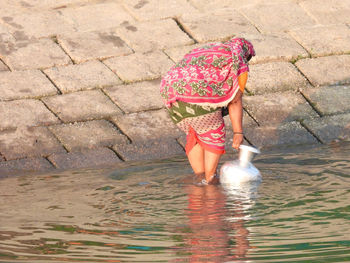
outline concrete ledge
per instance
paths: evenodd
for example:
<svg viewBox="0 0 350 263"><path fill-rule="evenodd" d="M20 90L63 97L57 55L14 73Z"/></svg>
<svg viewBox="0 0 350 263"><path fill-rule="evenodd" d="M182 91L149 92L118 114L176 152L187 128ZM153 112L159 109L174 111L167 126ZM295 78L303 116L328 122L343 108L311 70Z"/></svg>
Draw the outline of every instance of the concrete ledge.
<svg viewBox="0 0 350 263"><path fill-rule="evenodd" d="M21 159L8 161L4 162L0 162L0 179L9 175L18 174L20 174L24 172L28 173L29 172L40 172L53 170L54 168L51 163L47 160L43 158L24 158L26 159Z"/></svg>
<svg viewBox="0 0 350 263"><path fill-rule="evenodd" d="M304 59L297 61L295 65L297 66L302 73L306 76L313 86L335 85L350 84L350 55L342 55L340 56L333 56L316 58L308 59Z"/></svg>
<svg viewBox="0 0 350 263"><path fill-rule="evenodd" d="M131 144L125 145L116 145L112 148L123 158L124 161L143 160L162 159L181 155L185 155L185 151L175 139L170 139L166 140L152 140L145 142L136 142Z"/></svg>
<svg viewBox="0 0 350 263"><path fill-rule="evenodd" d="M345 113L350 112L350 86L324 86L324 87L308 89L303 89L301 92L322 115L331 115Z"/></svg>
<svg viewBox="0 0 350 263"><path fill-rule="evenodd" d="M246 89L250 92L254 94L262 94L292 90L296 91L298 88L305 87L309 85L307 81L298 71L293 64L286 62L270 62L268 63L252 65L251 64L249 76Z"/></svg>
<svg viewBox="0 0 350 263"><path fill-rule="evenodd" d="M243 98L244 106L247 111L258 123L262 125L266 125L278 123L284 123L299 120L313 118L318 117L318 115L307 102L300 93L292 92L285 92L279 93L260 95L250 96L244 96Z"/></svg>
<svg viewBox="0 0 350 263"><path fill-rule="evenodd" d="M308 131L297 122L290 122L284 124L269 126L261 126L254 128L246 129L245 134L249 142L255 146L261 148L267 148L282 145L312 144L318 143L317 139L311 135Z"/></svg>
<svg viewBox="0 0 350 263"><path fill-rule="evenodd" d="M345 140L350 141L350 113L344 114L324 117L319 119L311 120L307 120L303 122L308 129L314 134L324 143L328 143L332 141L339 140Z"/></svg>
<svg viewBox="0 0 350 263"><path fill-rule="evenodd" d="M98 149L87 150L82 152L59 153L50 155L48 158L55 166L56 168L63 169L69 169L86 168L99 167L111 165L122 162L121 161L114 152L107 148L96 148Z"/></svg>

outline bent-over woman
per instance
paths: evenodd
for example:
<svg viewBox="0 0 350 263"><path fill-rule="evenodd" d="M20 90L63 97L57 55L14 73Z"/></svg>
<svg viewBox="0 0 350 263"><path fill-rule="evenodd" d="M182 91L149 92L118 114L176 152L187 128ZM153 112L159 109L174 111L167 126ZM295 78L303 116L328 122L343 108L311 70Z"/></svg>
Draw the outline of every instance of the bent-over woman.
<svg viewBox="0 0 350 263"><path fill-rule="evenodd" d="M222 112L223 108L227 108L234 132L232 148L238 149L243 140L242 115L243 117L242 97L248 77L248 62L255 53L252 43L243 38L234 38L224 43L211 43L195 49L185 55L183 59L171 68L162 79L160 90L161 95L174 123L187 134L186 152L189 161L194 172L199 178L204 177L201 181L202 185L218 183L218 178L216 171L221 155L225 153L225 126Z"/></svg>

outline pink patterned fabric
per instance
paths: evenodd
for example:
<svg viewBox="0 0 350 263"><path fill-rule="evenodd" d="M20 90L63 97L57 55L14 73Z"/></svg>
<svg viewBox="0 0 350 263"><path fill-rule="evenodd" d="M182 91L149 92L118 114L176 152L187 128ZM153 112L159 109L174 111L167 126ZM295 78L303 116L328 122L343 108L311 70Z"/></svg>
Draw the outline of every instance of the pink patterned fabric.
<svg viewBox="0 0 350 263"><path fill-rule="evenodd" d="M225 154L225 126L223 118L220 110L219 110L203 115L189 118L185 118L177 124L180 129L185 132L187 136L186 153L188 154L194 146L198 143L205 149L212 152L219 154Z"/></svg>
<svg viewBox="0 0 350 263"><path fill-rule="evenodd" d="M224 43L213 43L193 50L189 53L178 63L169 70L162 79L160 90L162 96L167 107L171 107L171 104L178 100L193 104L205 106L218 107L226 106L234 97L239 89L238 84L238 76L244 72L249 71L248 64L248 59L256 54L251 43L243 38L234 38Z"/></svg>

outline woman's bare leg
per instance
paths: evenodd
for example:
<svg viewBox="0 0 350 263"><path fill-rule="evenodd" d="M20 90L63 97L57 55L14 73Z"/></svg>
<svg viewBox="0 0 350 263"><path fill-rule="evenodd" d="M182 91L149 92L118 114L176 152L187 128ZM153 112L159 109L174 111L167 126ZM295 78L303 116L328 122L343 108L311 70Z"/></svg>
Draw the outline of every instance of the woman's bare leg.
<svg viewBox="0 0 350 263"><path fill-rule="evenodd" d="M205 164L204 162L205 173L205 177L208 183L212 178L214 174L215 175L221 155L222 154L218 154L205 150L204 151L204 156Z"/></svg>
<svg viewBox="0 0 350 263"><path fill-rule="evenodd" d="M196 175L200 175L205 173L204 149L197 143L191 150L188 154L188 159L193 170Z"/></svg>

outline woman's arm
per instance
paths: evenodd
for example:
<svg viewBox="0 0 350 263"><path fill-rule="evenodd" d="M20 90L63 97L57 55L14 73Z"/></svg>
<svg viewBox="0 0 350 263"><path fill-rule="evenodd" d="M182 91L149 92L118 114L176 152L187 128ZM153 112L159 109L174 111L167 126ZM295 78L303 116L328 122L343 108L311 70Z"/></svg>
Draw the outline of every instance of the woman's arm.
<svg viewBox="0 0 350 263"><path fill-rule="evenodd" d="M228 106L229 114L233 129L234 134L232 147L236 149L238 149L241 144L243 141L243 129L242 125L243 115L243 108L242 99L243 91L244 91L248 76L248 75L247 71L238 77L238 81L240 90L237 93L234 99L230 102Z"/></svg>

